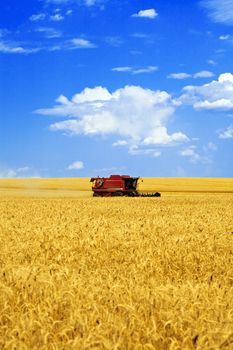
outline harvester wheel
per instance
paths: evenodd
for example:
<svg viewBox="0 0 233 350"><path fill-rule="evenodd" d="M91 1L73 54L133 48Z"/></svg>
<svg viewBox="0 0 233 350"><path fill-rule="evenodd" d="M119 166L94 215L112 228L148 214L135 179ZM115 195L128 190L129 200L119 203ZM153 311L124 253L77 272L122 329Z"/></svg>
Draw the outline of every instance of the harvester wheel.
<svg viewBox="0 0 233 350"><path fill-rule="evenodd" d="M123 193L121 192L114 192L113 191L112 196L123 196Z"/></svg>
<svg viewBox="0 0 233 350"><path fill-rule="evenodd" d="M100 188L103 184L105 182L101 179L97 179L95 185L96 188Z"/></svg>
<svg viewBox="0 0 233 350"><path fill-rule="evenodd" d="M135 196L134 192L130 192L126 195L129 197L134 197Z"/></svg>

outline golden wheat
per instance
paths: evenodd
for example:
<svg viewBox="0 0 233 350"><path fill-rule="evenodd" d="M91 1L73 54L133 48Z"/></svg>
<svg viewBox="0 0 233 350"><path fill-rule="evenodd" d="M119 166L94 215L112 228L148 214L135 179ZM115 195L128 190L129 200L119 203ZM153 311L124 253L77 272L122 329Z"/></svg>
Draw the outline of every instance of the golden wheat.
<svg viewBox="0 0 233 350"><path fill-rule="evenodd" d="M91 198L90 185L87 179L79 180L56 180L43 179L30 182L24 180L0 180L0 221L0 349L96 349L135 350L167 349L171 350L196 349L233 349L233 207L232 180L192 180L171 180L146 180L140 185L142 190L168 190L159 198ZM203 193L215 190L223 193ZM184 193L178 191L193 191Z"/></svg>

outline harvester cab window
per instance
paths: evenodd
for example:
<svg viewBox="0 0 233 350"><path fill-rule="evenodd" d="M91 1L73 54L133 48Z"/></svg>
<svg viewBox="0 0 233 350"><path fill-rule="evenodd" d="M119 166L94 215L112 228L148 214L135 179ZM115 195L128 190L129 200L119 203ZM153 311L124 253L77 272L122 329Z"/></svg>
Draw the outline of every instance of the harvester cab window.
<svg viewBox="0 0 233 350"><path fill-rule="evenodd" d="M136 190L137 182L137 180L135 179L126 179L125 182L125 188L129 190Z"/></svg>

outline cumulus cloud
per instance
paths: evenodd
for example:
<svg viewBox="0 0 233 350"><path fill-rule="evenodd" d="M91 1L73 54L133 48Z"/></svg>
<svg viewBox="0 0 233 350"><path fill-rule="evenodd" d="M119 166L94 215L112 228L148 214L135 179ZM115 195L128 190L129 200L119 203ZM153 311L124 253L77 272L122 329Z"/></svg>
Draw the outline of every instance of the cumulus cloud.
<svg viewBox="0 0 233 350"><path fill-rule="evenodd" d="M230 125L230 126L223 130L219 133L219 138L224 139L229 139L233 138L233 125Z"/></svg>
<svg viewBox="0 0 233 350"><path fill-rule="evenodd" d="M116 135L122 141L117 141L113 146L126 145L129 147L133 145L137 146L142 145L146 146L151 145L163 145L174 144L187 141L188 137L180 131L170 134L167 129L167 123L173 115L176 107L176 103L166 91L155 91L143 88L139 86L126 86L111 93L107 89L102 87L88 88L73 96L71 100L62 95L56 100L57 104L52 108L36 110L36 113L47 115L62 116L67 118L50 125L50 129L54 131L61 131L75 135Z"/></svg>
<svg viewBox="0 0 233 350"><path fill-rule="evenodd" d="M74 162L67 167L67 170L80 170L84 168L84 163L81 161L76 161Z"/></svg>
<svg viewBox="0 0 233 350"><path fill-rule="evenodd" d="M210 18L215 22L224 23L229 25L233 25L233 0L201 0L200 3L208 12Z"/></svg>
<svg viewBox="0 0 233 350"><path fill-rule="evenodd" d="M141 10L137 13L133 14L132 17L147 18L151 19L155 19L158 15L158 14L155 9L147 9L145 10Z"/></svg>
<svg viewBox="0 0 233 350"><path fill-rule="evenodd" d="M212 72L205 70L192 74L186 73L185 72L175 73L169 74L167 77L171 79L175 79L182 80L189 78L195 78L193 79L202 78L209 78L214 76L214 72L213 74Z"/></svg>
<svg viewBox="0 0 233 350"><path fill-rule="evenodd" d="M224 73L219 76L218 80L213 80L212 82L199 86L192 86L192 85L184 87L183 91L184 91L183 95L180 97L179 101L185 104L191 104L195 109L218 110L229 110L233 109L233 75L230 73Z"/></svg>
<svg viewBox="0 0 233 350"><path fill-rule="evenodd" d="M158 67L156 66L149 66L141 68L135 68L127 66L122 66L124 67L116 67L112 68L112 71L121 72L128 72L134 75L146 73L150 73L154 72L158 70Z"/></svg>

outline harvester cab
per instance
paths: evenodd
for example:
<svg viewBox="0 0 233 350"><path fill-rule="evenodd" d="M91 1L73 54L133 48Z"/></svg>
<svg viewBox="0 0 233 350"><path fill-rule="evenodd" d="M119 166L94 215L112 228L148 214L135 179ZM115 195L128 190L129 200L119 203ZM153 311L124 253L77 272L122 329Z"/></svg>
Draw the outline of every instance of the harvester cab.
<svg viewBox="0 0 233 350"><path fill-rule="evenodd" d="M108 178L102 177L95 177L90 180L93 184L92 188L93 192L93 196L97 197L118 196L138 197L153 196L159 197L160 193L157 192L153 194L145 194L139 193L137 189L139 177L131 177L127 175L112 175Z"/></svg>

